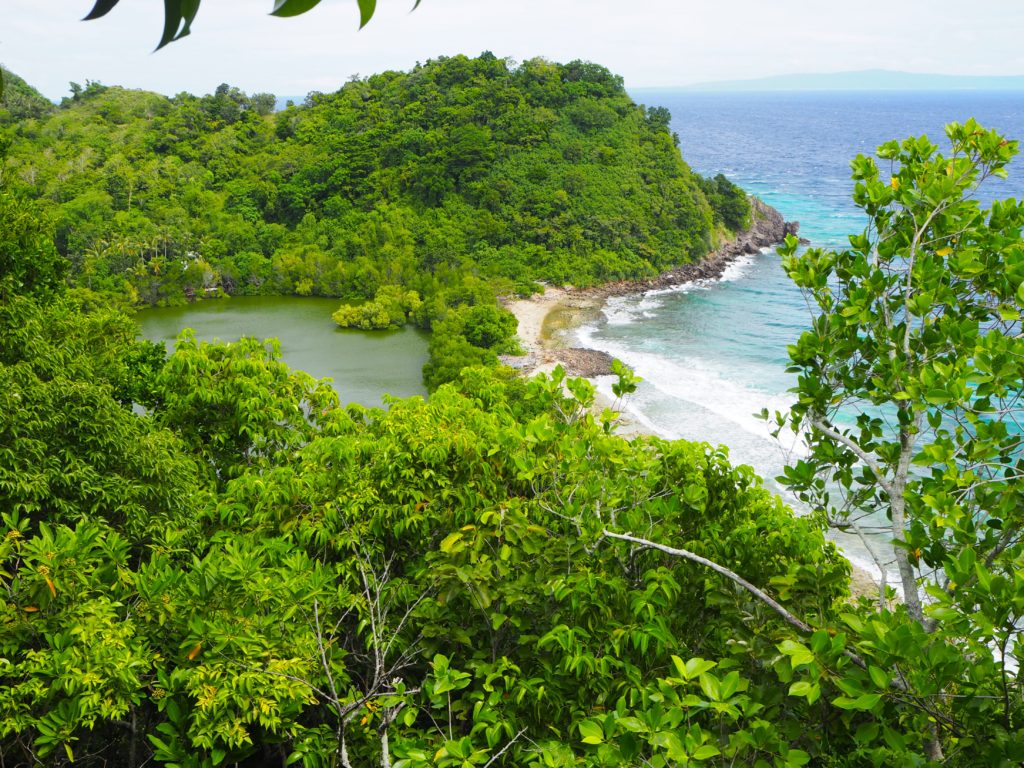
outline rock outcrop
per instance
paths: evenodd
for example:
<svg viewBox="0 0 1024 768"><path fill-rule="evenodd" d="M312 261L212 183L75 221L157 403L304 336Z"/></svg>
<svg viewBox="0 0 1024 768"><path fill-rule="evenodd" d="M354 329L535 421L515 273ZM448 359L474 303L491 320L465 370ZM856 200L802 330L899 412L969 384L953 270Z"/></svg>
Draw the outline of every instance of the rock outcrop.
<svg viewBox="0 0 1024 768"><path fill-rule="evenodd" d="M592 378L597 376L608 375L612 373L611 367L614 358L606 352L584 348L567 348L558 351L558 358L569 376Z"/></svg>
<svg viewBox="0 0 1024 768"><path fill-rule="evenodd" d="M778 211L756 198L751 198L753 220L750 227L697 262L682 265L651 279L622 281L584 289L564 288L559 290L558 306L583 316L595 317L606 298L680 286L688 283L719 278L728 266L737 259L780 243L790 234L797 235L799 222L786 222ZM611 373L612 356L598 350L562 347L563 339L557 331L546 337L541 333L541 323L535 323L536 327L526 346L528 354L523 356L501 356L503 364L528 372L561 364L569 375L591 378ZM520 333L524 321L520 318Z"/></svg>
<svg viewBox="0 0 1024 768"><path fill-rule="evenodd" d="M725 243L699 261L682 265L649 280L621 281L587 289L582 292L592 297L609 297L673 287L700 280L714 279L720 277L728 265L741 256L754 254L763 248L781 243L788 234L798 235L799 222L793 221L787 222L779 211L755 197L751 197L752 221L750 228L738 234L736 238Z"/></svg>

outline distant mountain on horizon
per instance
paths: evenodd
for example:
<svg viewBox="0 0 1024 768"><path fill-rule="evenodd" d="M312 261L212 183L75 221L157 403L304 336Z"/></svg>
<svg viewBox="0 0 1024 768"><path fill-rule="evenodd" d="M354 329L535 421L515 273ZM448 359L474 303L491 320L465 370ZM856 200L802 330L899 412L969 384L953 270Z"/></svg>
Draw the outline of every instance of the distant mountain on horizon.
<svg viewBox="0 0 1024 768"><path fill-rule="evenodd" d="M696 83L679 87L678 90L693 91L781 91L786 90L853 91L905 90L910 91L979 90L1002 90L1009 91L1024 90L1024 75L1014 76L984 76L927 74L875 69L869 70L829 73L787 74L753 79Z"/></svg>

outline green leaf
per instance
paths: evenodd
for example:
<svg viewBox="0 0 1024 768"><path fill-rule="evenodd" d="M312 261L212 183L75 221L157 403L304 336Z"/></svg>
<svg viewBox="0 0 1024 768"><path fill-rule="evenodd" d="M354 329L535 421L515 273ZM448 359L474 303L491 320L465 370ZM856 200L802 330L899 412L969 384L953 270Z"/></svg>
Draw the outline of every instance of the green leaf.
<svg viewBox="0 0 1024 768"><path fill-rule="evenodd" d="M861 744L869 744L875 740L880 732L880 726L876 723L863 723L858 728L854 737L855 741Z"/></svg>
<svg viewBox="0 0 1024 768"><path fill-rule="evenodd" d="M360 11L360 29L362 29L370 20L374 14L376 5L376 0L358 0L358 4Z"/></svg>
<svg viewBox="0 0 1024 768"><path fill-rule="evenodd" d="M622 717L617 720L617 724L631 732L645 732L649 730L647 726L639 719L635 717Z"/></svg>
<svg viewBox="0 0 1024 768"><path fill-rule="evenodd" d="M180 0L164 0L164 22L163 31L156 50L159 50L178 38L178 34L181 27L183 17L181 11L181 4Z"/></svg>
<svg viewBox="0 0 1024 768"><path fill-rule="evenodd" d="M303 14L319 4L320 0L275 0L274 7L270 15L278 17L292 17ZM359 6L362 7L362 1Z"/></svg>
<svg viewBox="0 0 1024 768"><path fill-rule="evenodd" d="M604 735L602 727L597 723L589 720L581 722L578 726L583 743L590 744L600 744L604 742Z"/></svg>
<svg viewBox="0 0 1024 768"><path fill-rule="evenodd" d="M692 658L684 662L680 657L673 655L671 658L676 669L678 675L684 679L689 680L715 667L717 663L697 657Z"/></svg>
<svg viewBox="0 0 1024 768"><path fill-rule="evenodd" d="M721 701L720 688L720 683L716 676L706 673L699 676L699 683L702 690L707 698L712 701Z"/></svg>
<svg viewBox="0 0 1024 768"><path fill-rule="evenodd" d="M800 666L812 663L814 659L813 653L801 644L791 640L784 640L778 647L783 654L791 658L791 663L794 668Z"/></svg>
<svg viewBox="0 0 1024 768"><path fill-rule="evenodd" d="M86 16L81 20L92 20L100 18L105 15L117 5L120 0L97 0L94 6Z"/></svg>
<svg viewBox="0 0 1024 768"><path fill-rule="evenodd" d="M723 677L720 684L720 696L723 701L727 700L735 694L739 686L740 679L738 671L732 671Z"/></svg>
<svg viewBox="0 0 1024 768"><path fill-rule="evenodd" d="M692 753L691 758L697 760L706 760L721 754L720 750L713 745L706 744L699 747Z"/></svg>
<svg viewBox="0 0 1024 768"><path fill-rule="evenodd" d="M873 666L869 666L868 671L873 683L879 688L884 689L888 688L890 681L889 675L885 671L878 667Z"/></svg>
<svg viewBox="0 0 1024 768"><path fill-rule="evenodd" d="M961 614L952 607L940 605L931 605L925 607L925 613L936 620L945 622L954 621L961 618Z"/></svg>
<svg viewBox="0 0 1024 768"><path fill-rule="evenodd" d="M447 553L453 551L455 544L461 540L463 535L460 531L456 531L445 537L440 544L440 550Z"/></svg>
<svg viewBox="0 0 1024 768"><path fill-rule="evenodd" d="M833 702L834 705L842 709L851 710L871 710L878 704L882 697L881 694L862 694L855 699L843 696L837 697Z"/></svg>
<svg viewBox="0 0 1024 768"><path fill-rule="evenodd" d="M813 704L820 696L820 685L817 683L812 683L808 681L798 681L791 684L789 691L789 696L797 696L806 698L807 702Z"/></svg>

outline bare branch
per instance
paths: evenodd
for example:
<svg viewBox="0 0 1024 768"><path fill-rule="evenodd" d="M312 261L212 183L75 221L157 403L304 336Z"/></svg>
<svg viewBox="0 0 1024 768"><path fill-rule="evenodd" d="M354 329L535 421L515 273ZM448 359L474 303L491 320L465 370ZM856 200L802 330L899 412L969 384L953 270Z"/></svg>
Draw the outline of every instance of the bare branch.
<svg viewBox="0 0 1024 768"><path fill-rule="evenodd" d="M793 614L768 594L734 572L708 559L687 550L671 547L627 534L614 533L606 529L602 531L602 537L627 541L641 546L658 550L674 556L683 558L704 566L724 576L743 588L774 611L789 624L801 632L807 634L814 633L814 628ZM860 668L867 669L867 664L859 655L845 648L842 654ZM905 683L895 678L890 686L905 692L909 690Z"/></svg>
<svg viewBox="0 0 1024 768"><path fill-rule="evenodd" d="M681 557L704 566L724 576L743 588L771 608L789 624L803 633L810 633L814 631L812 627L794 615L769 595L736 573L708 559L687 550L671 547L627 534L614 533L606 529L601 532L604 537L631 542L644 547L655 549L677 557Z"/></svg>
<svg viewBox="0 0 1024 768"><path fill-rule="evenodd" d="M505 745L505 746L491 757L486 764L484 764L483 768L489 768L497 760L528 730L524 727L513 737Z"/></svg>

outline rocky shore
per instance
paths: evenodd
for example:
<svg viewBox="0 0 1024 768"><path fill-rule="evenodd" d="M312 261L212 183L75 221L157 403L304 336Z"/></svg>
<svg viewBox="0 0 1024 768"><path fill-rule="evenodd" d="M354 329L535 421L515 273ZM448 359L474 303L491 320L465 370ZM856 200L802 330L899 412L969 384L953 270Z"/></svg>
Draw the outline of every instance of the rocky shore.
<svg viewBox="0 0 1024 768"><path fill-rule="evenodd" d="M778 245L790 234L798 235L799 222L787 222L779 211L756 198L751 198L753 219L751 227L710 253L698 262L685 264L647 280L635 280L619 281L581 290L576 293L596 298L605 298L676 287L701 280L715 279L721 276L727 267L740 257L757 253L763 248Z"/></svg>
<svg viewBox="0 0 1024 768"><path fill-rule="evenodd" d="M619 281L588 288L549 288L544 294L506 303L506 307L515 314L519 322L519 337L527 354L523 356L503 356L503 362L529 375L541 371L549 371L560 363L570 376L593 377L610 374L612 357L601 351L564 346L561 341L559 331L567 330L599 312L605 300L612 297L673 288L697 281L716 279L737 259L782 242L788 234L798 234L799 222L786 222L780 212L756 198L752 198L752 226L695 263L682 265L650 279Z"/></svg>

